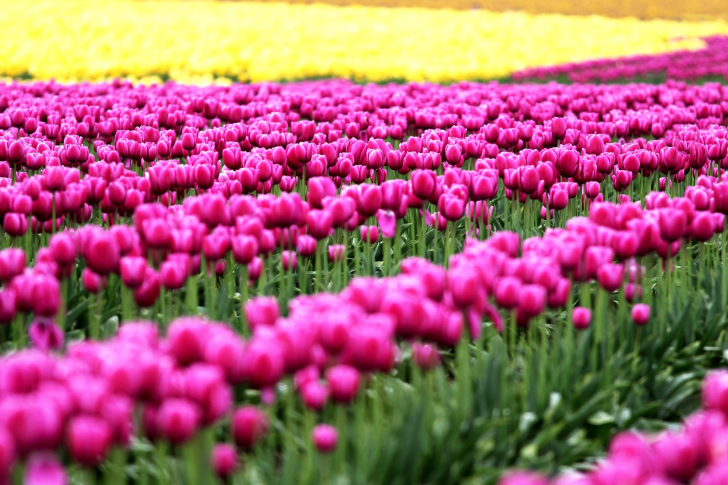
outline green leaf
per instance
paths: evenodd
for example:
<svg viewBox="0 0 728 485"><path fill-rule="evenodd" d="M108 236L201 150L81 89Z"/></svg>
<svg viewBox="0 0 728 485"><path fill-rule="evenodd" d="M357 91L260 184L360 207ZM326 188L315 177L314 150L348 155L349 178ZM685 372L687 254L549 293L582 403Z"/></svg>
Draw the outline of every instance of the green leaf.
<svg viewBox="0 0 728 485"><path fill-rule="evenodd" d="M118 329L119 325L119 318L116 314L103 323L101 327L101 334L102 338L110 338L115 334Z"/></svg>
<svg viewBox="0 0 728 485"><path fill-rule="evenodd" d="M614 416L610 414L600 410L595 413L589 417L588 422L595 426L601 426L606 424L610 424L615 422Z"/></svg>

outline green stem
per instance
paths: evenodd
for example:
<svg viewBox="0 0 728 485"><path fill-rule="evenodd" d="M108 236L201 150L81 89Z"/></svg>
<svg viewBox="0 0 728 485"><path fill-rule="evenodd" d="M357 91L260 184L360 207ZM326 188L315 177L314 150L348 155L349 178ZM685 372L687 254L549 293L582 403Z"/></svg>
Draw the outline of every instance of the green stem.
<svg viewBox="0 0 728 485"><path fill-rule="evenodd" d="M198 275L192 275L187 279L186 298L186 302L187 310L190 315L197 315L198 309Z"/></svg>
<svg viewBox="0 0 728 485"><path fill-rule="evenodd" d="M383 276L389 276L390 272L391 261L391 257L390 253L391 249L391 240L388 238L384 238L383 245L384 261L383 272Z"/></svg>
<svg viewBox="0 0 728 485"><path fill-rule="evenodd" d="M722 262L722 283L723 305L724 306L728 304L728 238L724 230L720 238Z"/></svg>
<svg viewBox="0 0 728 485"><path fill-rule="evenodd" d="M100 316L102 309L102 292L100 292L91 298L93 303L89 307L89 325L90 323L89 334L91 339L96 340L99 338L100 332Z"/></svg>
<svg viewBox="0 0 728 485"><path fill-rule="evenodd" d="M325 255L325 240L317 241L317 251L315 263L315 287L314 292L323 291L324 285L322 279L323 275L322 270L322 262Z"/></svg>
<svg viewBox="0 0 728 485"><path fill-rule="evenodd" d="M13 332L13 339L15 343L16 349L23 349L26 345L26 334L25 330L24 317L22 314L18 313L14 318L12 324Z"/></svg>
<svg viewBox="0 0 728 485"><path fill-rule="evenodd" d="M361 257L359 247L359 239L355 237L352 239L354 240L353 247L354 245L355 265L355 276L359 276L361 273Z"/></svg>
<svg viewBox="0 0 728 485"><path fill-rule="evenodd" d="M105 483L109 485L125 485L127 481L126 478L127 450L121 447L115 447L110 454L110 465L107 470Z"/></svg>
<svg viewBox="0 0 728 485"><path fill-rule="evenodd" d="M368 232L366 238L367 240L363 242L365 251L365 256L366 270L365 275L374 275L374 264L372 260L371 243Z"/></svg>
<svg viewBox="0 0 728 485"><path fill-rule="evenodd" d="M122 321L128 321L132 319L132 293L130 289L125 286L126 285L121 284L122 315Z"/></svg>
<svg viewBox="0 0 728 485"><path fill-rule="evenodd" d="M245 312L245 305L248 299L248 269L247 265L242 265L239 270L240 286L241 304L239 324L239 330L241 334L248 336L249 334L249 329L247 328L247 324Z"/></svg>
<svg viewBox="0 0 728 485"><path fill-rule="evenodd" d="M423 204L423 212L420 218L420 231L418 235L419 239L418 244L419 242L418 256L425 258L425 245L426 223L426 216L425 212L426 204Z"/></svg>
<svg viewBox="0 0 728 485"><path fill-rule="evenodd" d="M396 228L394 242L394 262L397 266L400 262L402 257L401 252L401 222L398 218L396 221Z"/></svg>

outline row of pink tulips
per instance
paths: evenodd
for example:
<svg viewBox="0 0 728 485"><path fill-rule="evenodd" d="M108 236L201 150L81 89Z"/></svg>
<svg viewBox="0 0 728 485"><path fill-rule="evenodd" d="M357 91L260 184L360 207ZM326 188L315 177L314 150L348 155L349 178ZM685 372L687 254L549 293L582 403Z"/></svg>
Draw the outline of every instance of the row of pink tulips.
<svg viewBox="0 0 728 485"><path fill-rule="evenodd" d="M653 55L641 55L565 64L557 66L527 69L513 75L516 80L537 80L558 79L562 76L573 82L611 82L636 79L656 79L665 78L674 80L695 81L708 78L728 79L728 57L726 53L728 37L724 36L705 37L706 47L695 51L678 51L670 53Z"/></svg>

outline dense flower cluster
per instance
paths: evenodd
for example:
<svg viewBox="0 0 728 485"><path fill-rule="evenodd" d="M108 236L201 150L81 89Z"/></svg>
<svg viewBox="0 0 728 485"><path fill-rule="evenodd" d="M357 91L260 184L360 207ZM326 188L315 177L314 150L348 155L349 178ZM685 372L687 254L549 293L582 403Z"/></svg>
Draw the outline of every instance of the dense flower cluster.
<svg viewBox="0 0 728 485"><path fill-rule="evenodd" d="M70 277L78 254L85 260L83 283L93 294L103 287L107 274L118 273L141 307L154 305L162 286L172 291L184 287L187 276L199 273L202 257L219 274L232 273L232 260L247 267L250 280L259 278L266 258L278 248L285 269L295 269L297 256L314 257L319 241L330 240L336 230L361 230L361 239L370 243L395 236L403 218L421 213L427 224L443 231L467 215L473 235L484 236L499 190L510 200L540 202L540 218L549 221L568 208L584 210L592 201L603 201L607 182L622 203L630 201L625 192L637 186L665 190L692 177L698 185L685 189L685 198L669 200L652 193L645 200L648 209L681 208L686 218L648 216L653 223L678 224L674 229L663 229L642 251L656 250L664 257L677 254L681 237L706 241L723 226L710 213L727 211L721 171L728 162L728 143L722 121L728 107L723 87L688 88L678 84L656 87L643 86L562 90L559 86L500 87L465 84L448 88L418 86L370 88L331 82L288 86L266 85L197 90L173 85L157 88L134 88L122 83L80 87L39 84L9 86L2 100L7 107L0 120L5 131L0 142L0 169L5 177L0 196L3 230L14 240L95 220L114 226L107 230L91 225L56 235L35 259L38 274ZM35 303L35 314L49 318L59 310L58 298L34 299L30 295L7 307L9 321L15 307L26 312ZM4 281L27 287L23 256L10 249ZM623 230L626 225L601 206L596 212L607 228ZM343 240L336 236L327 251L332 262L338 260ZM613 137L632 137L644 134L660 137L656 140L612 141ZM55 100L52 106L27 105L38 95ZM687 107L657 105L656 99L691 104ZM117 223L133 214L133 227ZM621 259L635 255L619 249ZM42 284L56 289L60 286L53 281ZM82 95L88 104L75 104Z"/></svg>
<svg viewBox="0 0 728 485"><path fill-rule="evenodd" d="M515 334L541 328L550 308L565 312L572 326L560 325L557 332L585 331L595 349L626 337L603 332L605 308L582 297L576 307L573 286L596 289L598 302L618 294L631 332L663 314L650 306L654 292L642 263L656 260L659 286L677 270L670 267L691 248L713 250L728 213L728 89L713 83L697 88L673 81L662 85L596 86L460 84L454 85L360 86L340 81L196 88L172 83L148 87L118 81L100 84L14 83L0 88L0 214L3 230L0 257L0 324L14 347L35 346L0 360L0 443L0 475L23 461L28 475L65 473L51 451L65 450L75 463L93 468L135 436L180 447L218 426L228 426L231 444L210 445L209 469L224 479L238 468L237 450L248 453L270 432L269 406L284 387L302 408L326 422L326 409L354 405L375 376L387 374L407 357L422 372L437 368L454 347L461 362L468 343L502 331L515 353ZM66 343L67 294L94 302L81 329L96 339L107 285L118 290L122 317L129 321L132 308L148 308L159 324L123 322L117 334L105 342ZM304 436L319 453L337 452L345 427L309 424ZM283 308L275 297L247 294L268 279L288 294ZM234 303L230 324L214 323L218 292ZM242 396L244 388L255 392L256 401ZM496 222L517 231L496 230Z"/></svg>
<svg viewBox="0 0 728 485"><path fill-rule="evenodd" d="M614 59L609 59L572 63L557 66L533 68L515 73L514 78L518 80L535 79L539 80L556 79L565 76L572 82L612 82L622 80L656 77L662 77L681 80L692 80L710 78L721 78L728 81L728 37L723 36L707 37L705 48L697 51L678 51L666 54L630 56Z"/></svg>
<svg viewBox="0 0 728 485"><path fill-rule="evenodd" d="M101 1L92 3L76 0L63 2L64 15L76 22L74 29L54 16L36 14L56 10L56 1L37 0L4 4L0 28L5 34L0 41L3 56L0 75L76 81L98 80L119 77L167 76L184 82L229 78L244 81L283 80L323 77L340 77L380 82L391 80L450 82L502 78L526 68L586 60L701 48L701 37L728 33L728 24L721 21L708 22L640 21L633 18L619 19L479 11L433 10L412 8L343 7L273 3L180 1L176 2ZM404 30L402 19L418 28Z"/></svg>
<svg viewBox="0 0 728 485"><path fill-rule="evenodd" d="M684 0L626 2L618 0L606 0L599 2L583 2L575 0L557 0L546 3L536 0L511 0L506 4L492 0L449 0L445 6L441 1L431 0L366 0L362 1L340 0L325 0L325 3L343 6L354 4L382 7L420 7L438 9L442 8L468 10L477 8L494 11L511 10L520 10L533 14L542 14L553 13L573 15L601 15L613 17L633 17L645 19L675 19L679 20L692 19L727 18L728 8L721 0L706 0L699 2ZM289 0L290 3L309 3L304 0Z"/></svg>

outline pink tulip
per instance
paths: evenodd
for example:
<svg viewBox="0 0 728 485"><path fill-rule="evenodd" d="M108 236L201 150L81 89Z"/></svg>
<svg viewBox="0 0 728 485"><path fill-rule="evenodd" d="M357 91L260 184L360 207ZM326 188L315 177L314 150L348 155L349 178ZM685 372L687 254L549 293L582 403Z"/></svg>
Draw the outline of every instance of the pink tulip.
<svg viewBox="0 0 728 485"><path fill-rule="evenodd" d="M412 347L413 355L413 361L417 366L426 371L431 369L438 365L440 361L440 357L436 346L429 344L414 343Z"/></svg>
<svg viewBox="0 0 728 485"><path fill-rule="evenodd" d="M587 308L581 307L574 307L572 317L574 327L578 330L584 330L590 326L591 322L591 310Z"/></svg>
<svg viewBox="0 0 728 485"><path fill-rule="evenodd" d="M235 411L231 419L232 433L237 445L244 450L249 451L268 431L268 418L264 413L254 406L243 406Z"/></svg>
<svg viewBox="0 0 728 485"><path fill-rule="evenodd" d="M156 428L162 437L175 444L182 443L190 439L197 430L200 423L200 411L198 407L190 401L183 399L167 399L161 405L156 415Z"/></svg>
<svg viewBox="0 0 728 485"><path fill-rule="evenodd" d="M213 470L218 477L225 478L231 475L238 468L238 460L236 451L234 447L226 443L216 444L213 449L211 458Z"/></svg>
<svg viewBox="0 0 728 485"><path fill-rule="evenodd" d="M647 324L649 320L651 310L649 306L645 304L636 304L632 309L631 313L632 317L634 323L639 326L643 326Z"/></svg>
<svg viewBox="0 0 728 485"><path fill-rule="evenodd" d="M47 352L51 350L58 350L62 348L64 341L64 337L62 331L56 324L49 320L35 320L28 329L28 333L31 344L40 351Z"/></svg>
<svg viewBox="0 0 728 485"><path fill-rule="evenodd" d="M338 441L338 432L334 427L324 424L319 424L312 429L311 438L317 450L322 453L329 453L336 448Z"/></svg>
<svg viewBox="0 0 728 485"><path fill-rule="evenodd" d="M71 455L74 460L79 463L86 466L94 466L101 462L107 453L111 445L111 431L106 421L96 417L90 416L79 416L72 419L68 425L66 442Z"/></svg>
<svg viewBox="0 0 728 485"><path fill-rule="evenodd" d="M326 379L330 389L331 397L334 401L344 404L349 403L355 398L358 391L360 378L359 373L355 368L344 365L338 365L329 369L326 375Z"/></svg>
<svg viewBox="0 0 728 485"><path fill-rule="evenodd" d="M68 481L67 473L61 462L56 457L49 453L39 453L34 455L29 459L26 470L23 483L27 485L66 485ZM9 470L4 471L6 474Z"/></svg>

